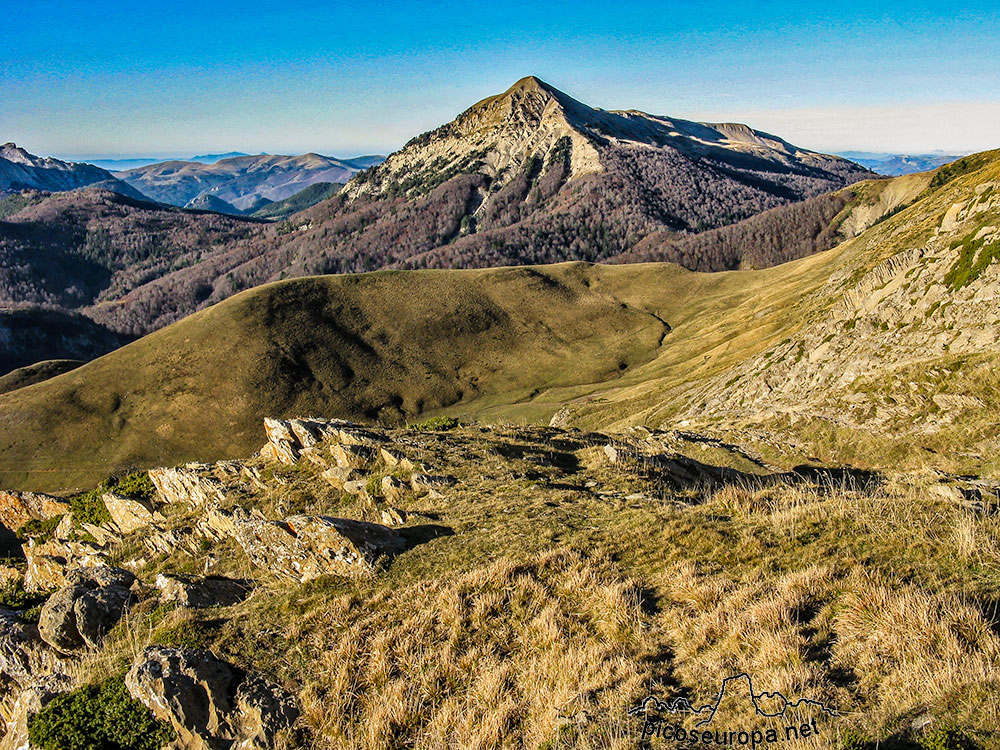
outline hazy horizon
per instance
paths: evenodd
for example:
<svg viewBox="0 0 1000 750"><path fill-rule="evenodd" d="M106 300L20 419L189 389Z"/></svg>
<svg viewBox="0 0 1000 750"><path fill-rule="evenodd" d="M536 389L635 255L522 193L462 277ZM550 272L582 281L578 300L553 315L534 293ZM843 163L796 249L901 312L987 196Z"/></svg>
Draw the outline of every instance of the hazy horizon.
<svg viewBox="0 0 1000 750"><path fill-rule="evenodd" d="M414 136L446 122L478 100L500 92L531 73L593 107L637 110L701 121L737 121L778 135L799 146L823 152L854 150L901 153L970 152L1000 147L1000 10L992 3L913 2L903 11L875 3L740 2L712 5L618 3L613 12L594 0L469 7L453 0L419 4L391 0L376 7L223 1L206 10L173 1L126 6L113 0L57 1L20 7L17 33L7 33L0 57L0 82L7 99L0 113L0 137L42 154L113 158L229 151L285 153L386 154Z"/></svg>

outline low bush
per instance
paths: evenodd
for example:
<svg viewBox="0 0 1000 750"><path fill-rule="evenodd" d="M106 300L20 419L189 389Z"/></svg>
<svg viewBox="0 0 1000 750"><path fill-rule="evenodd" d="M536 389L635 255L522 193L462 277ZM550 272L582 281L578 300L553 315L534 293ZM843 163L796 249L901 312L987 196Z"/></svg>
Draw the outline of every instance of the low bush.
<svg viewBox="0 0 1000 750"><path fill-rule="evenodd" d="M167 724L156 719L146 707L128 694L122 674L98 684L85 686L58 696L28 719L28 734L31 744L45 750L157 750L174 738L174 732Z"/></svg>

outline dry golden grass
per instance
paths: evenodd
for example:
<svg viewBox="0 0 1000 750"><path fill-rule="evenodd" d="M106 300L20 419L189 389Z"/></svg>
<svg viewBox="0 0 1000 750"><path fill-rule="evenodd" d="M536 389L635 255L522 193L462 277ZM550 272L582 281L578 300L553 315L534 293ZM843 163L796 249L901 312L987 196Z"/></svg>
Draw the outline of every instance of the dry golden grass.
<svg viewBox="0 0 1000 750"><path fill-rule="evenodd" d="M292 635L318 656L301 698L318 748L459 747L470 748L559 746L590 747L625 747L631 744L625 714L626 707L640 697L652 667L637 656L648 642L638 587L614 572L606 560L588 558L576 552L557 551L520 564L504 559L466 574L389 590L363 600L351 595L340 596L299 623Z"/></svg>

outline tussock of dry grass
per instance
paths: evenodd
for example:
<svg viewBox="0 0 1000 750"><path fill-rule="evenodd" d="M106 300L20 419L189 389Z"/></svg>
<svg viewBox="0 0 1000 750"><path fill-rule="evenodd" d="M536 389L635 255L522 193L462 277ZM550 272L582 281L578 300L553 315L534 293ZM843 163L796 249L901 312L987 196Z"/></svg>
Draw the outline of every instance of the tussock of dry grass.
<svg viewBox="0 0 1000 750"><path fill-rule="evenodd" d="M561 738L578 747L624 747L630 744L624 711L642 692L650 667L639 657L647 640L638 588L613 572L606 561L589 559L576 552L558 551L521 564L504 559L453 579L415 584L362 600L346 594L301 624L301 635L318 654L315 670L302 696L306 716L320 747L340 748L439 747L532 747Z"/></svg>

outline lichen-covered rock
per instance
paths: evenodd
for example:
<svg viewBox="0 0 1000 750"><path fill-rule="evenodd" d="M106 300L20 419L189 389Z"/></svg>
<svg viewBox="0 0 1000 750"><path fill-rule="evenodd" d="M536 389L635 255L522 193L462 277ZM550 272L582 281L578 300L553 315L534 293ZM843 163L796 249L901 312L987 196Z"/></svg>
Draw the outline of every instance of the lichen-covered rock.
<svg viewBox="0 0 1000 750"><path fill-rule="evenodd" d="M409 488L405 483L393 476L387 475L382 478L381 483L381 489L383 497L388 501L392 503L398 503L405 497L408 492Z"/></svg>
<svg viewBox="0 0 1000 750"><path fill-rule="evenodd" d="M51 646L65 653L70 653L87 647L98 648L106 633L116 624L123 614L134 602L135 598L129 588L134 581L134 575L120 568L100 568L75 570L68 577L69 584L52 594L42 607L38 627L40 637Z"/></svg>
<svg viewBox="0 0 1000 750"><path fill-rule="evenodd" d="M70 509L68 504L59 498L41 493L10 491L0 491L0 524L12 531L16 531L29 521L34 520L45 520L67 513Z"/></svg>
<svg viewBox="0 0 1000 750"><path fill-rule="evenodd" d="M113 493L106 493L101 497L117 529L123 534L128 534L164 521L163 516L154 509L152 503L140 499L124 497Z"/></svg>
<svg viewBox="0 0 1000 750"><path fill-rule="evenodd" d="M16 699L5 716L3 737L0 741L0 750L29 750L33 747L28 739L28 719L40 710L58 694L72 689L74 683L67 675L53 675L39 681L39 684L19 691Z"/></svg>
<svg viewBox="0 0 1000 750"><path fill-rule="evenodd" d="M22 690L41 684L52 675L66 675L68 663L41 638L38 627L33 623L23 621L17 612L0 607L0 674L16 683Z"/></svg>
<svg viewBox="0 0 1000 750"><path fill-rule="evenodd" d="M339 440L339 430L357 427L352 423L341 420L330 420L314 418L300 418L285 420L264 418L264 426L268 442L261 451L261 455L266 458L289 464L295 463L300 457L301 451L315 445L325 439Z"/></svg>
<svg viewBox="0 0 1000 750"><path fill-rule="evenodd" d="M207 652L151 646L147 648L133 664L125 679L129 693L149 708L156 717L170 724L177 734L180 746L188 750L218 750L223 746L219 741L232 740L234 734L230 721L233 707L229 698L234 692L234 676L230 667Z"/></svg>
<svg viewBox="0 0 1000 750"><path fill-rule="evenodd" d="M135 598L131 591L120 586L107 586L88 591L75 601L74 609L77 629L86 646L90 648L98 648L109 630L119 621L124 613L134 602Z"/></svg>
<svg viewBox="0 0 1000 750"><path fill-rule="evenodd" d="M338 489L344 489L346 483L363 479L364 474L356 469L334 466L322 472L320 476Z"/></svg>
<svg viewBox="0 0 1000 750"><path fill-rule="evenodd" d="M410 471L414 470L415 466L404 454L394 449L383 447L379 451L379 456L386 466L392 468L397 468L403 471Z"/></svg>
<svg viewBox="0 0 1000 750"><path fill-rule="evenodd" d="M281 577L302 581L329 574L346 576L367 575L374 572L378 558L394 556L405 549L405 541L396 532L379 524L322 516L295 516L282 521L268 520L258 513L238 507L231 509L212 508L199 526L203 533L215 539L233 538L238 542L252 563Z"/></svg>
<svg viewBox="0 0 1000 750"><path fill-rule="evenodd" d="M251 589L250 581L215 576L203 577L184 575L173 575L159 574L154 583L161 593L161 601L180 605L184 607L201 608L216 606L230 606L239 602L246 598Z"/></svg>
<svg viewBox="0 0 1000 750"><path fill-rule="evenodd" d="M38 543L30 539L22 548L27 564L25 576L25 588L34 591L49 590L67 585L67 572L74 568L98 567L106 565L108 558L103 545L77 540L54 540Z"/></svg>
<svg viewBox="0 0 1000 750"><path fill-rule="evenodd" d="M76 601L89 590L85 585L71 585L64 587L53 593L41 608L38 626L39 635L49 645L65 653L70 653L83 647L84 641L77 626L75 609Z"/></svg>
<svg viewBox="0 0 1000 750"><path fill-rule="evenodd" d="M334 444L331 449L331 454L339 467L358 470L370 468L374 464L376 455L374 450L368 446L360 445L356 445Z"/></svg>
<svg viewBox="0 0 1000 750"><path fill-rule="evenodd" d="M227 664L206 651L150 646L138 657L127 674L125 682L130 694L149 708L156 717L170 724L177 734L179 746L188 750L221 750L226 747L241 750L273 750L280 733L291 729L299 713L292 696L278 686L257 675L249 675L243 678Z"/></svg>
<svg viewBox="0 0 1000 750"><path fill-rule="evenodd" d="M236 694L236 704L238 716L239 738L234 750L272 750L276 745L275 740L283 733L292 729L299 715L298 707L290 694L278 685L252 673L240 684Z"/></svg>
<svg viewBox="0 0 1000 750"><path fill-rule="evenodd" d="M225 500L224 485L216 478L210 474L211 466L206 464L191 463L180 467L153 469L149 471L149 476L155 487L162 502L167 503L185 503L194 506L210 505Z"/></svg>

